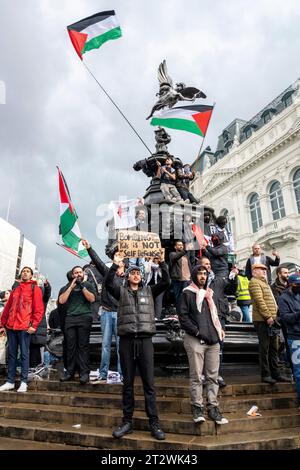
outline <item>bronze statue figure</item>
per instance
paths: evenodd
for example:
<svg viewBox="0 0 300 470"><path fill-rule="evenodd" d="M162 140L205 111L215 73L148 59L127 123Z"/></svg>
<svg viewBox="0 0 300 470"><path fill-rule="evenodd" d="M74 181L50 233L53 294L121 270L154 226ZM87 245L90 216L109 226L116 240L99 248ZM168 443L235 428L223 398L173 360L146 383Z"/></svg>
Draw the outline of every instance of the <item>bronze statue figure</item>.
<svg viewBox="0 0 300 470"><path fill-rule="evenodd" d="M153 107L150 115L145 119L148 119L152 117L155 111L157 111L166 107L171 108L179 101L193 101L197 98L206 98L206 95L200 90L196 88L192 87L186 87L184 83L177 83L174 88L173 83L171 78L168 73L167 69L166 60L163 60L158 69L158 78L160 86L159 91L160 92L155 95L160 97Z"/></svg>

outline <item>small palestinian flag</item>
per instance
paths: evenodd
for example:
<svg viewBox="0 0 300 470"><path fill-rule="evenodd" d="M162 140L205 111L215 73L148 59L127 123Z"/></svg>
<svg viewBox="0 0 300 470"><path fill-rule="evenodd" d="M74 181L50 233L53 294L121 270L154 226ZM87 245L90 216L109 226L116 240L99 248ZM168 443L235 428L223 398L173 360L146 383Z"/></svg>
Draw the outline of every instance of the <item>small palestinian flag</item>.
<svg viewBox="0 0 300 470"><path fill-rule="evenodd" d="M155 113L151 120L150 124L154 126L160 126L189 132L197 134L203 137L205 136L213 110L213 106L203 105L188 105L190 106L185 106L173 108Z"/></svg>
<svg viewBox="0 0 300 470"><path fill-rule="evenodd" d="M59 233L61 237L62 243L57 244L73 254L81 258L89 257L86 250L83 246L81 240L81 235L79 227L77 221L78 217L72 202L67 185L61 170L57 167L58 171L59 181L60 209L60 218Z"/></svg>
<svg viewBox="0 0 300 470"><path fill-rule="evenodd" d="M116 39L122 36L120 27L115 15L115 10L101 12L86 18L71 25L67 26L68 32L72 43L77 53L81 60L84 53L93 49L97 49L108 40Z"/></svg>

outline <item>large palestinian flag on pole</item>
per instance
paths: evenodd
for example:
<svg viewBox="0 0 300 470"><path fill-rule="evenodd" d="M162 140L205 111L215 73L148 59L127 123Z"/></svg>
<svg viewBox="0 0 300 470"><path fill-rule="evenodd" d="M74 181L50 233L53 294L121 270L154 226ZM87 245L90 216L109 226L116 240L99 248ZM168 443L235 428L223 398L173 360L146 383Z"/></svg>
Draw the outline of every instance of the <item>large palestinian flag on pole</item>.
<svg viewBox="0 0 300 470"><path fill-rule="evenodd" d="M151 120L150 124L154 126L160 126L194 133L203 137L205 136L213 110L213 106L203 105L191 105L187 106L177 107L157 112L155 113Z"/></svg>
<svg viewBox="0 0 300 470"><path fill-rule="evenodd" d="M98 13L83 19L71 25L67 26L68 32L72 43L80 59L82 60L82 55L88 51L98 48L107 41L121 37L122 33L114 10Z"/></svg>
<svg viewBox="0 0 300 470"><path fill-rule="evenodd" d="M60 234L62 243L57 244L73 254L81 258L89 257L86 250L83 246L81 240L81 235L77 221L78 217L72 202L68 188L65 180L61 170L57 167L58 171L59 183L60 207L60 217L59 234Z"/></svg>

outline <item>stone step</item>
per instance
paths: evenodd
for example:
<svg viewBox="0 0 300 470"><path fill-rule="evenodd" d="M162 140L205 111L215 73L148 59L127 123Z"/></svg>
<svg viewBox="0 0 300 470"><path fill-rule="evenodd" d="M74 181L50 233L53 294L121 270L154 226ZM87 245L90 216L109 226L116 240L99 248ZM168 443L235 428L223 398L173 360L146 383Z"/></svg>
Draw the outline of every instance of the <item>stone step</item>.
<svg viewBox="0 0 300 470"><path fill-rule="evenodd" d="M190 436L171 434L167 434L165 441L158 441L152 438L149 432L135 431L119 440L114 439L111 435L111 430L98 427L83 426L79 429L75 429L65 424L33 422L18 420L12 420L0 418L0 434L1 438L22 440L37 443L47 443L59 445L80 447L114 450L146 450L159 451L172 450L176 451L185 450L271 450L300 449L300 427L295 427L265 431L258 431L241 434L239 433L215 436Z"/></svg>
<svg viewBox="0 0 300 470"><path fill-rule="evenodd" d="M29 390L25 395L14 391L0 393L0 402L11 403L34 403L38 405L61 405L73 407L87 408L122 409L121 388L118 394L103 393L110 390L106 387L101 393L95 392L95 388L92 389L93 393L81 392L81 387L78 386L75 392L67 392L51 391L53 392ZM244 395L220 397L220 407L224 413L232 413L240 411L246 413L252 405L257 405L260 410L292 408L297 406L296 391L292 393L281 393L261 395ZM157 396L157 405L160 413L176 413L191 414L190 398L185 398ZM135 399L135 409L144 411L144 397L136 394Z"/></svg>
<svg viewBox="0 0 300 470"><path fill-rule="evenodd" d="M0 393L0 401L12 403L32 403L50 405L59 405L83 407L95 408L118 409L122 408L121 387L118 394L111 394L103 392L109 392L110 388L103 386L101 393L95 390L95 386L91 389L93 393L83 392L81 387L75 387L75 391L64 392L54 391L50 392L30 390L24 394L18 393L14 391ZM260 395L246 395L228 396L220 397L220 406L223 412L230 413L240 411L246 412L250 409L252 405L257 405L260 410L287 408L295 407L297 403L296 393L294 389L291 393L280 393ZM157 402L159 413L182 413L191 414L190 398L171 397L157 396ZM144 397L136 394L135 399L135 410L144 410Z"/></svg>
<svg viewBox="0 0 300 470"><path fill-rule="evenodd" d="M0 444L0 450L12 451L19 450L33 451L34 450L56 451L77 450L92 450L92 448L81 447L75 446L70 446L62 444L53 444L46 442L40 442L20 439L16 439L6 438L1 437Z"/></svg>
<svg viewBox="0 0 300 470"><path fill-rule="evenodd" d="M262 416L252 417L247 416L245 412L241 412L228 414L224 413L224 416L228 418L229 424L222 426L217 425L212 421L208 419L203 423L199 425L194 424L191 414L165 413L160 413L160 422L163 429L169 433L196 435L207 435L235 433L237 432L246 433L254 431L300 426L300 410L296 408L278 410L263 410ZM0 416L6 419L19 419L23 420L70 424L70 426L79 424L86 426L99 426L112 429L121 423L122 414L120 409L81 408L77 407L61 405L49 405L21 403L0 403ZM148 430L148 419L143 411L136 411L134 415L134 428L140 430Z"/></svg>
<svg viewBox="0 0 300 470"><path fill-rule="evenodd" d="M82 393L101 393L113 395L121 395L122 385L118 384L110 384L102 383L93 385L93 384L80 385L79 382L74 381L61 383L57 380L37 380L29 383L29 390L36 390L40 391L44 390L49 391L75 392L79 391ZM249 395L287 393L295 391L295 383L278 383L272 385L261 383L246 383L244 384L230 384L226 387L219 390L219 396L230 396ZM189 383L188 379L160 378L156 378L156 390L157 396L168 397L189 398ZM143 395L143 388L140 380L137 380L135 386L135 393L138 395Z"/></svg>
<svg viewBox="0 0 300 470"><path fill-rule="evenodd" d="M283 450L300 449L300 427L295 427L293 428L286 428L273 430L269 430L267 433L264 431L259 431L241 434L237 433L214 436L196 437L191 444L190 451L197 450L199 451L204 450Z"/></svg>
<svg viewBox="0 0 300 470"><path fill-rule="evenodd" d="M96 427L82 425L80 429L72 428L70 424L44 423L37 421L30 421L0 418L0 436L2 437L60 444L110 450L145 450L149 449L154 450L183 450L188 449L195 436L168 434L166 441L159 441L151 437L150 432L136 431L120 439L112 438L111 429Z"/></svg>

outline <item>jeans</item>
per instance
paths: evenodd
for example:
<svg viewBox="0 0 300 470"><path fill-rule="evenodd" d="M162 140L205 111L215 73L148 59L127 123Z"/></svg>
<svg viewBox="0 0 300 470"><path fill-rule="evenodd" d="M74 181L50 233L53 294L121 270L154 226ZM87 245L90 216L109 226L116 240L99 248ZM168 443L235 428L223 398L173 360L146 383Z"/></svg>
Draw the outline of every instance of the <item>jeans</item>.
<svg viewBox="0 0 300 470"><path fill-rule="evenodd" d="M180 312L180 302L183 289L189 285L191 281L184 281L172 280L172 286L175 298L175 302L177 314L181 313Z"/></svg>
<svg viewBox="0 0 300 470"><path fill-rule="evenodd" d="M120 363L119 348L119 338L117 335L117 312L113 311L107 311L102 308L100 320L101 322L102 340L102 344L101 361L99 369L99 376L105 379L107 378L107 374L109 369L111 349L112 339L114 335L116 345L117 361L117 369L122 377L122 372Z"/></svg>
<svg viewBox="0 0 300 470"><path fill-rule="evenodd" d="M293 370L296 387L298 401L299 407L300 405L300 339L298 340L288 338L288 343L290 351L292 364L293 364Z"/></svg>
<svg viewBox="0 0 300 470"><path fill-rule="evenodd" d="M8 382L14 384L15 380L17 364L18 352L18 346L20 346L21 356L21 382L27 383L28 376L29 362L29 356L30 334L25 331L7 329L8 345Z"/></svg>
<svg viewBox="0 0 300 470"><path fill-rule="evenodd" d="M249 313L250 307L250 305L240 305L240 307L242 311L243 316L242 319L243 322L251 322L250 311Z"/></svg>

